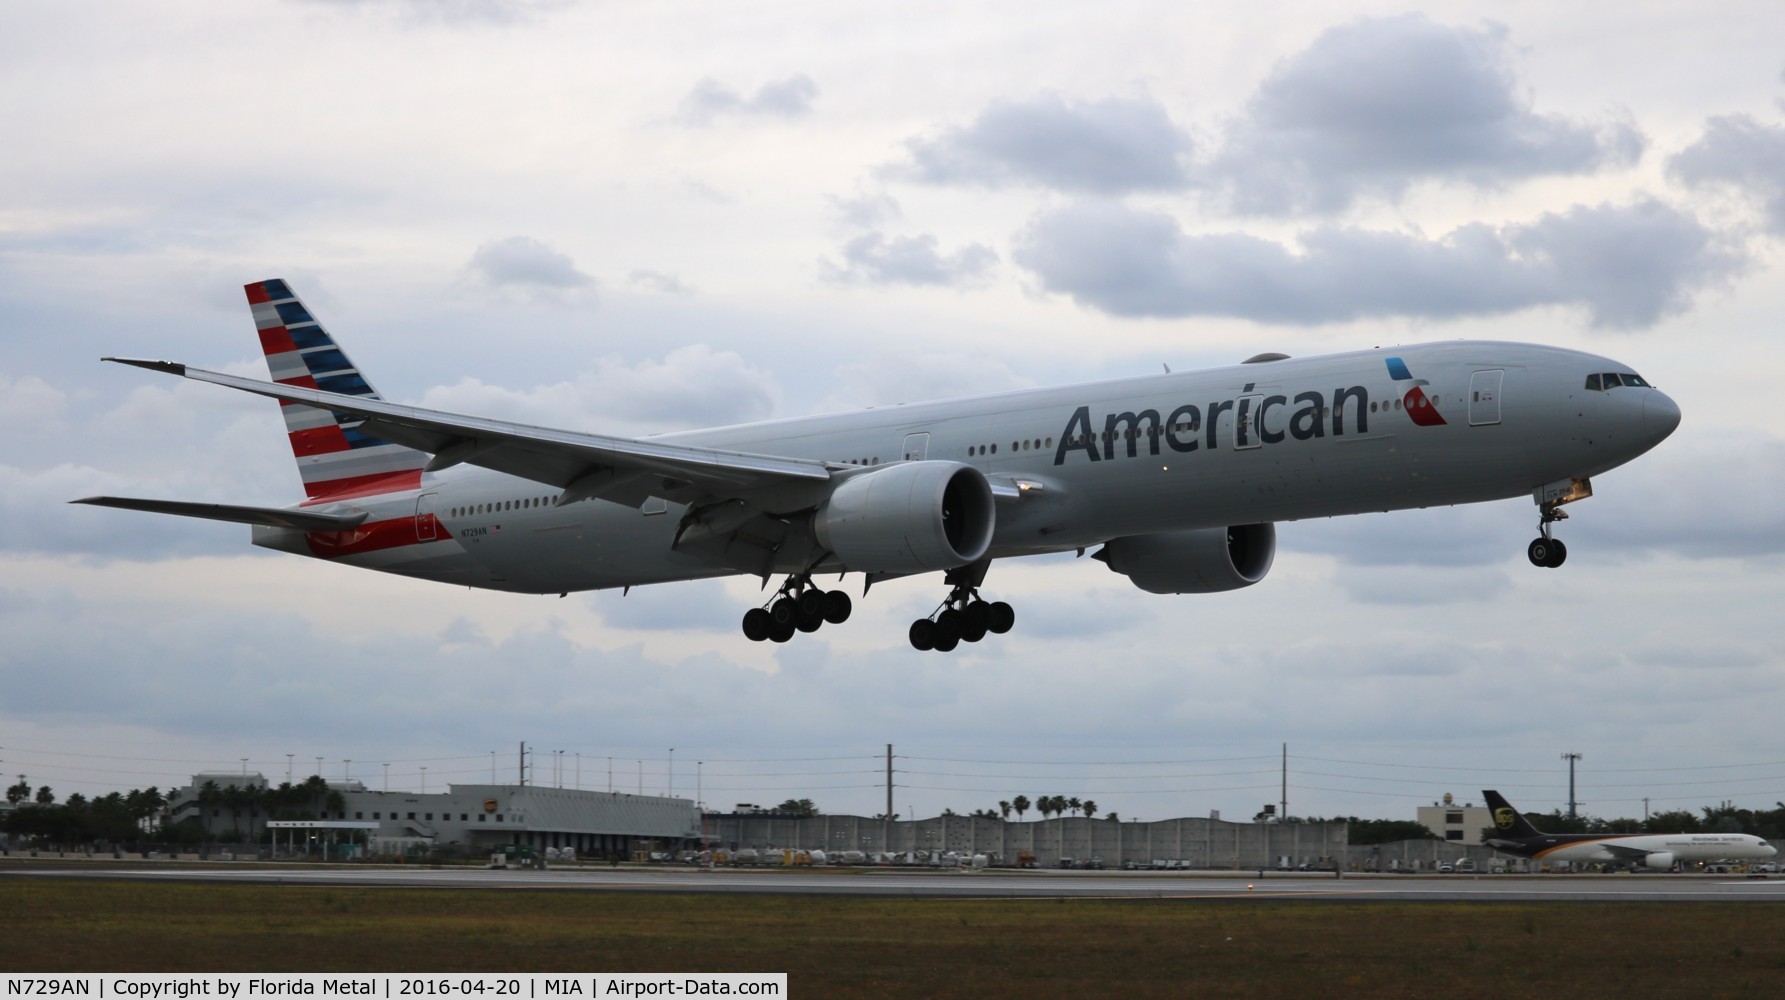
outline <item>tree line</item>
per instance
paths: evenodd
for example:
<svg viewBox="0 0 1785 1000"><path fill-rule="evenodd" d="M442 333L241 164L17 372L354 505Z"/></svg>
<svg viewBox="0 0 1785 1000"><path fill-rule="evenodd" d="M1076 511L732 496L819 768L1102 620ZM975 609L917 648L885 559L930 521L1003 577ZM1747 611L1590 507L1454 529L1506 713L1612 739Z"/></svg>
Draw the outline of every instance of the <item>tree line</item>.
<svg viewBox="0 0 1785 1000"><path fill-rule="evenodd" d="M191 845L216 840L245 840L243 819L251 831L257 818L292 820L318 819L323 812L343 813L345 798L317 774L297 784L285 782L276 787L255 785L221 785L213 779L203 783L194 794L201 813L228 809L232 829L211 833L202 815L185 817L178 822L165 822L167 808L180 805L155 787L91 798L75 792L58 805L53 789L46 785L34 789L23 780L7 789L6 800L15 807L0 819L0 830L19 838L57 845L130 843L144 840Z"/></svg>

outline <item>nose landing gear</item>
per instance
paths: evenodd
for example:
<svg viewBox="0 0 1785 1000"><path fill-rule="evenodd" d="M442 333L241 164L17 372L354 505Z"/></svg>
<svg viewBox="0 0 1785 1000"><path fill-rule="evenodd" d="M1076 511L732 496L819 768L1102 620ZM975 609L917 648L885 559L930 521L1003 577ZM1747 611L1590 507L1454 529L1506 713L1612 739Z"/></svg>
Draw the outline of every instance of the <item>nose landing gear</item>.
<svg viewBox="0 0 1785 1000"><path fill-rule="evenodd" d="M1567 557L1567 546L1560 540L1552 537L1552 524L1569 516L1558 504L1551 502L1540 505L1540 536L1530 543L1527 550L1528 559L1535 567L1556 568L1561 566Z"/></svg>
<svg viewBox="0 0 1785 1000"><path fill-rule="evenodd" d="M813 585L808 574L791 575L778 591L776 597L763 607L753 608L742 617L742 629L746 637L752 641L771 640L778 643L788 642L796 632L815 632L825 624L840 624L848 619L852 611L852 601L844 591L825 591Z"/></svg>

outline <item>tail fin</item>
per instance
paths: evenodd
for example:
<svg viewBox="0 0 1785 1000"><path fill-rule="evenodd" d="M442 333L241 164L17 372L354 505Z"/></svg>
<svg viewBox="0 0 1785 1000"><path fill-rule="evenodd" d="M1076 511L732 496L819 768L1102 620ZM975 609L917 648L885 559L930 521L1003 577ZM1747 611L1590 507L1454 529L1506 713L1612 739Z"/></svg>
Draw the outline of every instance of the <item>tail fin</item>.
<svg viewBox="0 0 1785 1000"><path fill-rule="evenodd" d="M1491 811L1496 831L1510 839L1520 839L1540 837L1544 834L1536 828L1498 792L1493 790L1483 790L1483 796Z"/></svg>
<svg viewBox="0 0 1785 1000"><path fill-rule="evenodd" d="M299 404L281 403L292 449L307 496L312 499L343 499L418 487L421 473L429 458L425 453L363 434L359 418ZM376 399L382 398L280 278L247 284L245 289L272 379L280 383Z"/></svg>

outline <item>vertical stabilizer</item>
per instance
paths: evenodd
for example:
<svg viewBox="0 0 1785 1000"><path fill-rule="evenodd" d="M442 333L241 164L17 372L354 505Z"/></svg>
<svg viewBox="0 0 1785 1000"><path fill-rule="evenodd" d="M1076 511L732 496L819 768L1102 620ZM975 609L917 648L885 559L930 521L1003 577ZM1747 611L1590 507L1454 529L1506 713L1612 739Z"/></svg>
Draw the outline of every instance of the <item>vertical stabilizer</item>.
<svg viewBox="0 0 1785 1000"><path fill-rule="evenodd" d="M309 499L342 499L417 488L428 455L363 434L359 418L299 404L281 403L292 451ZM246 284L245 289L272 379L280 383L375 399L381 398L323 327L315 320L281 278Z"/></svg>
<svg viewBox="0 0 1785 1000"><path fill-rule="evenodd" d="M1491 790L1483 790L1484 799L1491 811L1495 830L1498 835L1512 840L1542 837L1543 833L1537 829L1497 791Z"/></svg>

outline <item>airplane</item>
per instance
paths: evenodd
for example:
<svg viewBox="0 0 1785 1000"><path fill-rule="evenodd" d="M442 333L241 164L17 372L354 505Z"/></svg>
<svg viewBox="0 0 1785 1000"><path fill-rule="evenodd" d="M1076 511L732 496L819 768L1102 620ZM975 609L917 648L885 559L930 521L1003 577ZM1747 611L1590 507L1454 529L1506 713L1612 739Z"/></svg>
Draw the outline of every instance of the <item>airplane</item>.
<svg viewBox="0 0 1785 1000"><path fill-rule="evenodd" d="M1491 810L1496 831L1503 835L1486 839L1486 845L1506 853L1535 860L1610 864L1668 871L1678 864L1702 861L1768 860L1776 855L1778 849L1754 835L1720 833L1615 835L1593 834L1547 834L1538 830L1496 791L1484 790L1484 799Z"/></svg>
<svg viewBox="0 0 1785 1000"><path fill-rule="evenodd" d="M101 495L71 502L250 524L254 545L357 567L477 588L545 595L736 575L787 580L741 621L748 639L781 642L850 617L852 598L813 583L818 575L862 573L865 584L940 571L948 596L906 633L914 649L946 651L1013 628L1014 608L979 593L993 560L1097 548L1094 557L1150 594L1216 593L1258 584L1274 564L1277 522L1531 496L1539 511L1538 536L1526 549L1534 566L1560 567L1568 551L1551 527L1592 492L1592 478L1651 450L1679 425L1679 407L1625 364L1587 353L1527 344L1462 340L1301 358L1266 352L1232 365L633 438L543 427L386 402L281 278L245 285L271 382L158 360L102 359L278 399L306 498L278 509Z"/></svg>

